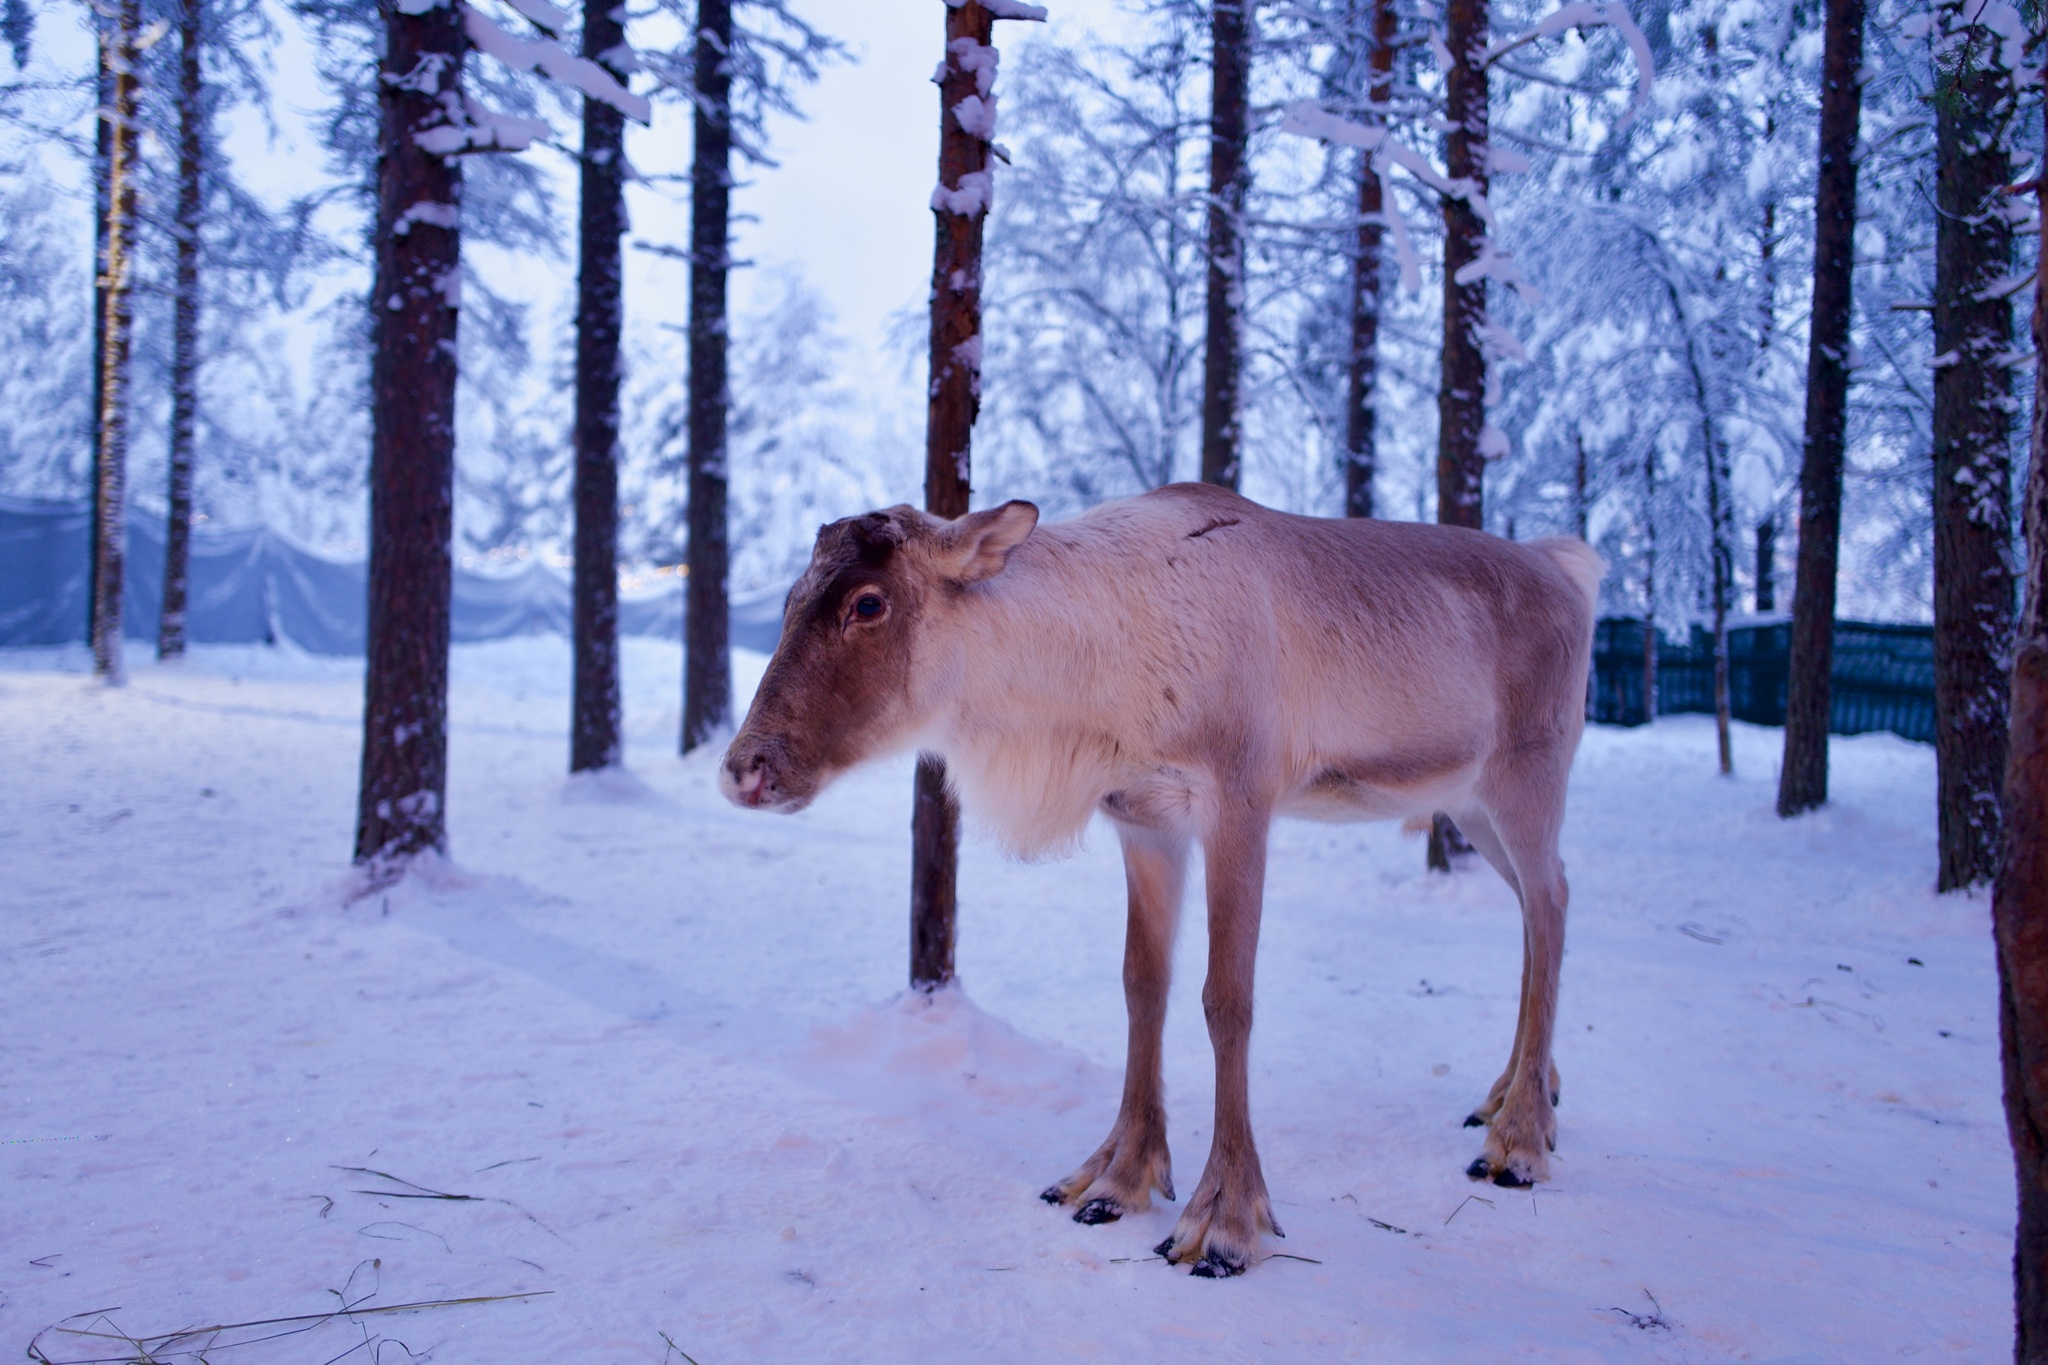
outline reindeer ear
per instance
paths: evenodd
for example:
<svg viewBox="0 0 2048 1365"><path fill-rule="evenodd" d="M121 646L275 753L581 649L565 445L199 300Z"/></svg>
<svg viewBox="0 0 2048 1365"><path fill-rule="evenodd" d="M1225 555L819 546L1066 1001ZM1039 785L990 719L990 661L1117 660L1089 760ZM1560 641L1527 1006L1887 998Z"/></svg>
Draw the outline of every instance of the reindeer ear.
<svg viewBox="0 0 2048 1365"><path fill-rule="evenodd" d="M965 584L980 582L1002 571L1012 550L1030 535L1040 515L1035 504L1013 500L999 507L966 515L945 525L941 533L938 559L946 577Z"/></svg>

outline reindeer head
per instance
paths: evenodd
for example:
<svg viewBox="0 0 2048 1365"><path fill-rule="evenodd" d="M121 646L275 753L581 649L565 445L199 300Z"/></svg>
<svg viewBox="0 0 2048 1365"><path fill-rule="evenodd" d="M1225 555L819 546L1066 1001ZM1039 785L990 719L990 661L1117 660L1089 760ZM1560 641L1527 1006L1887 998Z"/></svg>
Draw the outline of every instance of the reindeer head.
<svg viewBox="0 0 2048 1365"><path fill-rule="evenodd" d="M793 588L785 607L782 635L746 718L720 766L720 788L735 804L784 812L800 811L837 775L869 758L902 749L933 721L932 637L956 611L971 607L972 587L998 573L1038 521L1035 505L1015 501L947 523L905 505L831 523L819 531L811 564Z"/></svg>

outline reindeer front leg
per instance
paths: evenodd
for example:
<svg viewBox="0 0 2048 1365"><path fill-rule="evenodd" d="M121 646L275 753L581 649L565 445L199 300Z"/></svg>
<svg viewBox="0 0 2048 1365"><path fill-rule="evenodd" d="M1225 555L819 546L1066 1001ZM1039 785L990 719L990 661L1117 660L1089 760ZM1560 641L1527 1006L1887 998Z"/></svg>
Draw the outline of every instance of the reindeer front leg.
<svg viewBox="0 0 2048 1365"><path fill-rule="evenodd" d="M1162 1034L1170 982L1172 946L1183 894L1188 847L1185 835L1119 824L1128 885L1128 919L1124 975L1129 1025L1127 1068L1120 1111L1107 1139L1079 1169L1041 1194L1048 1204L1079 1204L1074 1221L1098 1225L1147 1208L1155 1187L1167 1200L1174 1200L1162 1097L1161 1066Z"/></svg>
<svg viewBox="0 0 2048 1365"><path fill-rule="evenodd" d="M1262 905L1265 857L1270 812L1262 809L1225 809L1205 845L1210 958L1203 999L1216 1064L1216 1111L1211 1153L1201 1179L1171 1236L1156 1249L1171 1263L1190 1263L1196 1276L1217 1278L1241 1274L1251 1262L1262 1231L1284 1236L1274 1220L1251 1130L1248 1095L1248 1049L1253 1011L1254 967Z"/></svg>

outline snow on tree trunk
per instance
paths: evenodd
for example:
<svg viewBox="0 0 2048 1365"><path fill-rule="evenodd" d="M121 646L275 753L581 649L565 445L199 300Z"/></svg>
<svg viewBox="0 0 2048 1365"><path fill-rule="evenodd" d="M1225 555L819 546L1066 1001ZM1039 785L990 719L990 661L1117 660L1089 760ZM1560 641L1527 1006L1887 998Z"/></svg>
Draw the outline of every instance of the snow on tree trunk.
<svg viewBox="0 0 2048 1365"><path fill-rule="evenodd" d="M980 398L982 254L984 225L992 188L988 140L961 111L993 107L993 14L976 0L946 10L946 58L937 76L941 103L938 182L932 199L936 242L931 287L925 507L932 514L953 519L968 512L971 492L971 440ZM953 980L957 893L958 805L948 788L943 762L926 753L917 762L913 814L910 977L913 986L928 991Z"/></svg>
<svg viewBox="0 0 2048 1365"><path fill-rule="evenodd" d="M729 248L732 71L726 56L732 43L731 0L700 0L694 64L695 82L694 153L691 188L692 229L688 334L688 534L685 627L685 678L681 749L685 754L718 735L730 724L732 691L729 646L727 469L727 425L730 394L727 371L727 295Z"/></svg>
<svg viewBox="0 0 2048 1365"><path fill-rule="evenodd" d="M121 0L109 61L113 99L101 119L112 122L107 163L107 216L100 282L104 304L97 424L98 440L94 493L95 556L90 639L96 675L113 683L122 681L123 584L125 553L125 494L132 336L139 130L137 124L140 10L138 0Z"/></svg>
<svg viewBox="0 0 2048 1365"><path fill-rule="evenodd" d="M2015 1361L2020 1365L2048 1365L2048 406L2048 279L2037 274L2034 286L2035 403L2023 511L2027 556L2023 614L2019 622L2012 675L2009 743L2004 790L2006 832L1992 910L1999 982L2001 1051L2005 1104L2019 1190L2014 1266L2016 1299ZM2048 230L2048 187L2037 189L2041 226Z"/></svg>
<svg viewBox="0 0 2048 1365"><path fill-rule="evenodd" d="M1777 807L1786 818L1825 803L1827 794L1831 675L1850 350L1856 186L1855 151L1860 117L1864 0L1826 0L1815 222L1814 283L1811 311L1797 562L1793 604L1784 748Z"/></svg>
<svg viewBox="0 0 2048 1365"><path fill-rule="evenodd" d="M184 0L180 15L179 157L171 394L172 399L163 590L157 655L166 660L185 653L194 450L197 398L200 291L199 256L206 124L202 67L204 0Z"/></svg>
<svg viewBox="0 0 2048 1365"><path fill-rule="evenodd" d="M1244 215L1250 171L1248 152L1252 11L1250 0L1211 0L1212 61L1209 190L1207 213L1207 293L1201 445L1202 481L1237 489L1241 476L1242 440L1240 402L1245 271Z"/></svg>
<svg viewBox="0 0 2048 1365"><path fill-rule="evenodd" d="M1943 6L1949 42L1937 96L1936 283L1934 298L1933 446L1935 682L1939 847L1938 889L1944 891L1990 881L1997 872L2008 697L2006 667L2013 613L2010 510L2012 377L2004 356L2011 349L2013 235L2002 188L2012 173L2007 137L2015 94L2011 76L1999 60L1999 39L1988 27L1963 25L1960 2Z"/></svg>
<svg viewBox="0 0 2048 1365"><path fill-rule="evenodd" d="M1376 413L1379 323L1383 290L1384 190L1369 150L1358 152L1357 221L1351 296L1351 346L1347 380L1344 476L1345 516L1370 517L1374 513L1373 482L1376 466ZM1369 100L1376 110L1383 110L1391 100L1397 19L1392 0L1373 0ZM1383 115L1373 114L1372 123L1383 123Z"/></svg>
<svg viewBox="0 0 2048 1365"><path fill-rule="evenodd" d="M460 279L459 211L463 178L458 156L428 153L418 142L422 134L447 131L451 110L461 110L464 17L454 4L401 0L385 11L387 38L379 79L379 146L374 277L367 661L364 736L355 857L379 881L397 876L406 860L423 850L445 850L446 711L450 622L452 498Z"/></svg>
<svg viewBox="0 0 2048 1365"><path fill-rule="evenodd" d="M1485 324L1487 285L1483 275L1460 282L1460 271L1480 260L1485 226L1467 197L1447 193L1442 198L1445 231L1437 522L1483 530L1483 457L1480 448L1485 421L1486 362L1479 331ZM1452 58L1446 77L1446 168L1449 180L1481 196L1487 191L1486 157L1489 122L1489 87L1486 63L1490 20L1487 0L1448 0L1445 37ZM1426 866L1435 871L1450 871L1452 855L1471 851L1448 815L1433 816Z"/></svg>
<svg viewBox="0 0 2048 1365"><path fill-rule="evenodd" d="M626 228L623 188L624 114L608 101L587 96L583 100L574 438L575 445L572 718L570 770L574 772L613 766L621 759L621 700L618 651L617 498L622 281L621 238ZM615 0L585 0L581 55L600 63L626 41ZM622 85L629 72L612 69Z"/></svg>

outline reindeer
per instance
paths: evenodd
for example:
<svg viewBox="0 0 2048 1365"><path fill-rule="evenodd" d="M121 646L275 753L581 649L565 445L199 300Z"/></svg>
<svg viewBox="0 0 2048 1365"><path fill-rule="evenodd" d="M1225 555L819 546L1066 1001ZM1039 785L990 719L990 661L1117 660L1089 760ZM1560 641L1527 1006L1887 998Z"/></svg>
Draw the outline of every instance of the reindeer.
<svg viewBox="0 0 2048 1365"><path fill-rule="evenodd" d="M1519 896L1524 918L1524 985L1511 1060L1466 1124L1490 1130L1467 1175L1512 1187L1547 1179L1558 1084L1551 1055L1568 891L1557 847L1569 769L1581 736L1600 557L1575 539L1518 544L1457 527L1285 515L1210 485L1173 485L1050 525L1021 500L945 522L904 505L825 525L785 608L783 635L718 775L727 798L746 807L793 813L854 764L908 748L940 755L963 803L1016 855L1040 856L1072 848L1097 810L1114 824L1126 863L1128 1062L1119 1112L1106 1140L1078 1169L1042 1194L1086 1225L1110 1222L1174 1194L1161 1091L1161 1042L1172 949L1191 843L1205 854L1210 959L1202 999L1216 1064L1216 1116L1207 1167L1160 1254L1206 1278L1241 1274L1275 1223L1249 1120L1247 1061L1269 824L1279 813L1344 821L1448 815Z"/></svg>

